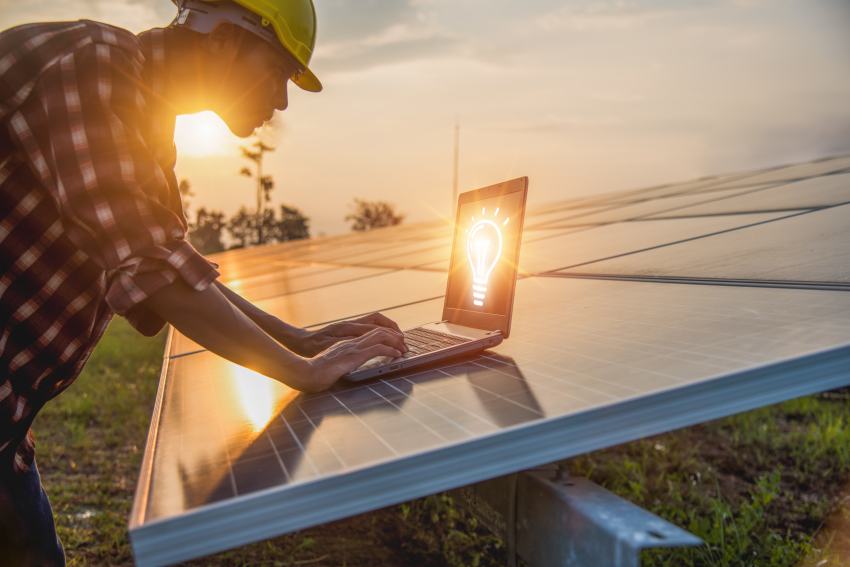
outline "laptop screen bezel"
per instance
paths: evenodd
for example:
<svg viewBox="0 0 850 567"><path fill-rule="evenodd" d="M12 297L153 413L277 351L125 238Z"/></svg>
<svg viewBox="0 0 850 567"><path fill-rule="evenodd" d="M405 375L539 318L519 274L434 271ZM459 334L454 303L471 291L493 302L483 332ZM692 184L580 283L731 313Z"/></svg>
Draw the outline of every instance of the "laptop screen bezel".
<svg viewBox="0 0 850 567"><path fill-rule="evenodd" d="M442 319L447 322L483 330L498 331L506 338L509 336L516 283L522 234L526 205L528 182L528 177L521 177L500 183L460 194L457 202L455 224L453 228L453 239ZM459 247L457 230L460 223L460 212L464 205L481 200L510 195L514 193L522 193L519 215L519 224L514 253L515 263L510 283L509 292L510 299L505 315L453 308L448 307L448 301L453 268L455 264L455 255L459 253Z"/></svg>

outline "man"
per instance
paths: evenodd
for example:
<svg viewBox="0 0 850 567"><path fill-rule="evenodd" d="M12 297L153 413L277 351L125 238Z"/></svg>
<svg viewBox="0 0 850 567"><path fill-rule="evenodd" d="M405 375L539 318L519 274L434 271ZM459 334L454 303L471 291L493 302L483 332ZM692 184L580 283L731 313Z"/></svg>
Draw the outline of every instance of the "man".
<svg viewBox="0 0 850 567"><path fill-rule="evenodd" d="M289 325L260 310L216 281L216 268L189 245L174 171L174 116L209 109L218 113L236 135L246 136L287 105L287 80L309 91L321 91L321 84L308 67L315 41L315 12L311 0L178 0L178 16L169 28L149 30L137 36L116 27L89 21L30 24L0 32L0 564L63 565L64 555L37 471L30 425L43 404L66 389L77 377L114 312L126 317L142 334L153 335L167 322L211 351L303 391L320 391L370 358L380 355L399 356L406 348L396 324L379 314L309 332Z"/></svg>

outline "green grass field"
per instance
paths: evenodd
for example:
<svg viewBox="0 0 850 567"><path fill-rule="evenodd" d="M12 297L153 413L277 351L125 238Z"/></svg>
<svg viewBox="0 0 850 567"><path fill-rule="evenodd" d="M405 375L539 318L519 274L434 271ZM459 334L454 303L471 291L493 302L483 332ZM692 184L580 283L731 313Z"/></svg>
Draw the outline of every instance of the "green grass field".
<svg viewBox="0 0 850 567"><path fill-rule="evenodd" d="M702 537L708 544L700 549L653 552L645 555L645 565L841 565L849 562L850 530L833 527L816 535L827 518L842 519L834 510L846 512L850 469L850 394L838 392L804 398L569 460L571 473L582 475ZM157 384L165 334L149 339L137 335L123 320L115 320L76 383L41 412L35 424L38 460L70 565L120 565L132 563L126 527ZM446 495L437 495L196 561L196 565L345 565L349 566L408 565L505 565L502 542L484 531Z"/></svg>

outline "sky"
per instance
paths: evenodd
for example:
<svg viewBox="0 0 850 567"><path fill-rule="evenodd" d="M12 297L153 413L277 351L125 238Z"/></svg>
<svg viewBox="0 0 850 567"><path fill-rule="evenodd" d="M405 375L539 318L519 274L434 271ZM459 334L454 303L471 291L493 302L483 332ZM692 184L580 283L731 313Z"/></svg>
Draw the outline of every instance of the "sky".
<svg viewBox="0 0 850 567"><path fill-rule="evenodd" d="M525 174L530 178L529 200L532 204L811 159L850 152L850 7L847 0L357 0L316 0L319 39L311 67L325 84L322 94L307 93L290 86L289 108L277 118L278 126L271 136L277 151L267 156L265 168L276 180L273 202L294 205L311 218L313 235L342 233L355 197L390 201L413 222L451 213L454 124L460 124L459 190L463 191ZM235 138L208 118L179 117L177 177L189 179L195 193L191 207L205 206L231 213L254 202L251 181L237 174L243 165ZM91 18L138 31L168 24L176 11L169 0L0 0L0 30L23 22Z"/></svg>

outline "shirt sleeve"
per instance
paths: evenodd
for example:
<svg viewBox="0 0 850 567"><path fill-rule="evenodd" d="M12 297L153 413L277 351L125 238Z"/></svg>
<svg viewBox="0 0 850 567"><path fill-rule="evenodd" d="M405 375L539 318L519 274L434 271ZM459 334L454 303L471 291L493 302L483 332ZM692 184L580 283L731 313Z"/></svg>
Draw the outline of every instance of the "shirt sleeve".
<svg viewBox="0 0 850 567"><path fill-rule="evenodd" d="M94 43L63 56L43 73L35 90L33 103L43 122L40 127L29 125L20 112L11 118L11 126L21 140L31 168L49 189L58 206L66 234L107 273L106 302L113 311L126 317L143 334L154 334L165 322L144 306L145 300L160 289L179 280L197 290L203 290L219 275L214 267L185 240L186 226L181 212L167 206L174 196L165 174L141 133L146 124L147 109L142 90L142 56L114 46Z"/></svg>

